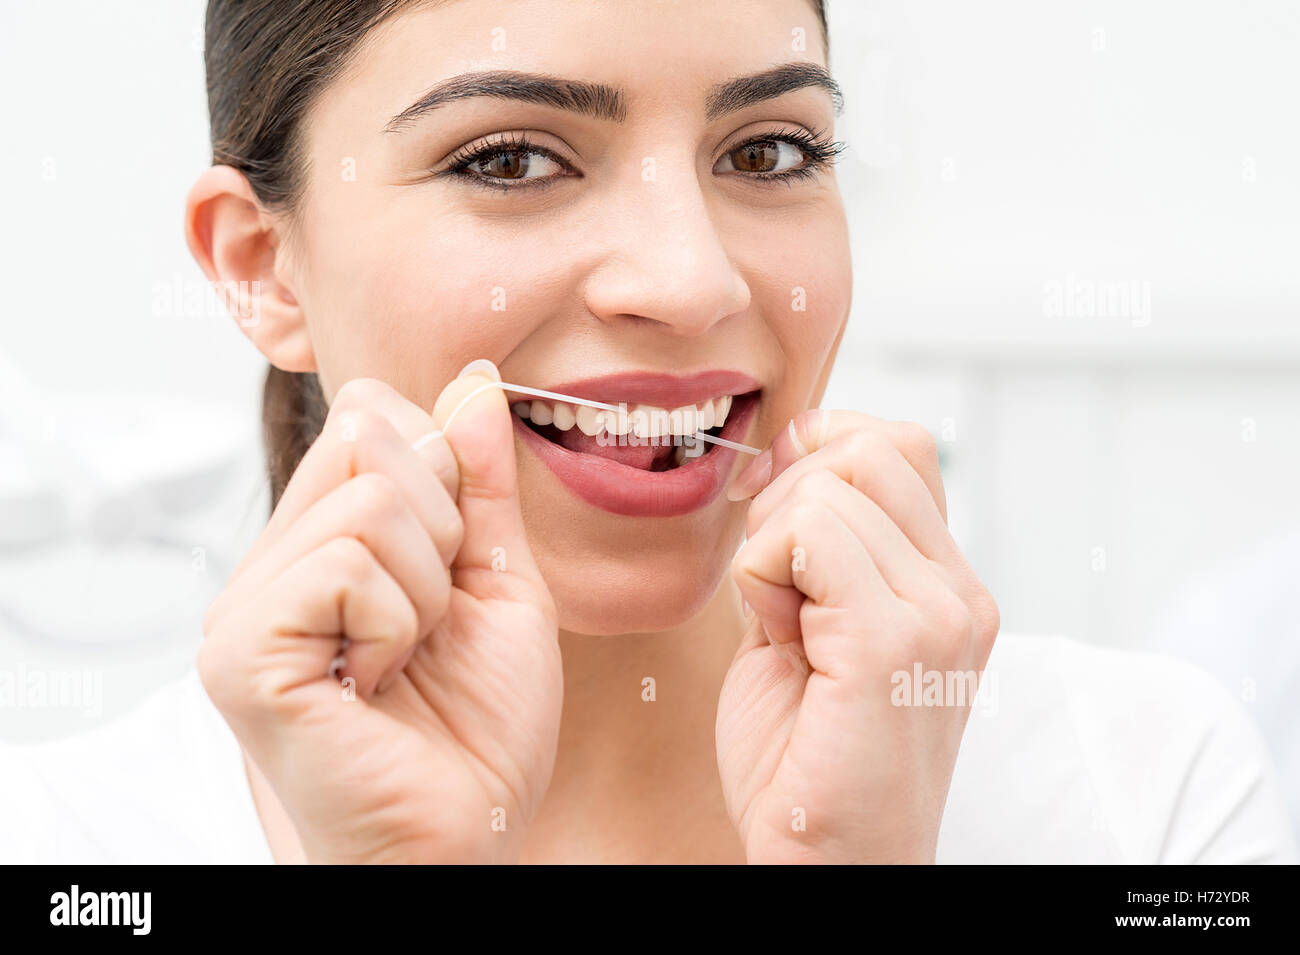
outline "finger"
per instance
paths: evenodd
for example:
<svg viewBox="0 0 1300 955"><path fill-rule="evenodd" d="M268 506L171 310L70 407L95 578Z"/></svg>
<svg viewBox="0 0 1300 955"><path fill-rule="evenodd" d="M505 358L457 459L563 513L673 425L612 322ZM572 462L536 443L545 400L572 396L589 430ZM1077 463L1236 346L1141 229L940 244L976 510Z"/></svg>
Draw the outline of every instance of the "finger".
<svg viewBox="0 0 1300 955"><path fill-rule="evenodd" d="M338 678L329 674L346 636L349 644L344 674L354 678L363 697L371 693L380 679L417 642L417 612L403 590L368 549L355 538L341 537L327 542L271 580L254 598L239 606L216 628L208 633L199 651L199 670L206 691L226 716L243 724L234 727L242 738L259 739L275 729L277 723L310 702L336 702L340 700Z"/></svg>
<svg viewBox="0 0 1300 955"><path fill-rule="evenodd" d="M370 378L360 378L347 381L338 391L331 406L331 412L343 417L357 410L369 410L385 417L409 446L417 443L433 429L433 420L430 413L414 403L382 380ZM417 454L436 475L453 501L457 495L458 477L454 456L444 440L423 442Z"/></svg>
<svg viewBox="0 0 1300 955"><path fill-rule="evenodd" d="M748 522L751 532L763 523L774 508L803 477L817 470L828 470L851 485L881 508L923 555L940 562L951 561L958 552L931 492L921 477L889 438L878 429L861 428L842 435L804 457L794 459L758 495L750 507Z"/></svg>
<svg viewBox="0 0 1300 955"><path fill-rule="evenodd" d="M414 516L400 487L383 472L371 472L355 477L314 503L264 554L262 560L230 584L220 598L224 607L236 606L251 599L267 582L335 538L351 537L363 544L404 590L417 612L419 634L428 635L445 614L450 598L450 574L422 523Z"/></svg>
<svg viewBox="0 0 1300 955"><path fill-rule="evenodd" d="M449 566L459 545L463 531L461 517L448 490L445 469L442 477L410 447L411 442L393 425L391 419L367 405L332 416L322 434L306 455L289 483L266 529L241 563L239 572L260 560L264 552L325 495L361 474L383 474L394 482L436 546L444 565ZM348 403L355 404L359 399L351 398Z"/></svg>
<svg viewBox="0 0 1300 955"><path fill-rule="evenodd" d="M267 526L232 574L228 587L208 607L207 620L220 616L232 602L243 598L271 573L277 572L288 563L282 559L271 568L259 567L259 563L317 502L348 481L365 474L384 476L394 482L431 540L443 567L449 567L463 537L463 520L443 481L415 452L387 418L367 408L348 412L345 418L334 418L306 455ZM306 543L290 549L290 558L306 553ZM307 544L317 546L326 538L317 533ZM335 528L336 534L353 533L350 528ZM352 393L356 395L370 387L355 386ZM346 399L356 404L363 396ZM388 387L375 382L381 391Z"/></svg>
<svg viewBox="0 0 1300 955"><path fill-rule="evenodd" d="M464 538L453 565L459 583L478 596L499 595L502 587L509 588L521 578L540 585L541 579L528 546L519 500L516 466L514 426L505 394L491 384L501 379L491 362L474 362L443 390L433 409L433 419L444 432L456 460L460 479L457 503L464 522Z"/></svg>
<svg viewBox="0 0 1300 955"><path fill-rule="evenodd" d="M431 417L384 383L375 379L354 379L345 383L336 393L321 434L306 453L284 491L265 531L273 538L278 535L327 492L359 474L382 469L397 455L398 445L424 463L446 490L448 499L455 500L457 478L453 458L444 443L432 442L418 453L411 450L410 445L434 428ZM392 432L373 427L374 416L384 418ZM394 432L401 441L389 439Z"/></svg>
<svg viewBox="0 0 1300 955"><path fill-rule="evenodd" d="M896 599L864 544L834 511L821 502L812 500L791 500L748 540L732 562L732 575L743 596L761 620L773 644L789 644L802 639L801 616L808 600L826 612L846 614L859 623L868 611L880 614L880 609ZM811 662L816 665L812 647L805 647Z"/></svg>
<svg viewBox="0 0 1300 955"><path fill-rule="evenodd" d="M802 474L789 488L788 492L775 506L776 510L790 509L798 500L816 502L832 511L854 534L867 550L886 584L900 599L920 605L947 595L940 593L948 589L939 567L919 552L913 543L878 504L830 470L818 469ZM814 559L815 554L805 553L804 563Z"/></svg>
<svg viewBox="0 0 1300 955"><path fill-rule="evenodd" d="M737 648L734 657L738 659L753 650L769 645L771 642L762 625L761 618L755 613L749 620L741 641Z"/></svg>
<svg viewBox="0 0 1300 955"><path fill-rule="evenodd" d="M754 495L798 461L844 436L859 430L876 431L886 436L925 484L943 520L947 522L946 499L934 438L924 427L913 422L888 420L854 411L833 411L813 408L798 415L777 436L770 447L738 475L728 493L731 499L740 500Z"/></svg>

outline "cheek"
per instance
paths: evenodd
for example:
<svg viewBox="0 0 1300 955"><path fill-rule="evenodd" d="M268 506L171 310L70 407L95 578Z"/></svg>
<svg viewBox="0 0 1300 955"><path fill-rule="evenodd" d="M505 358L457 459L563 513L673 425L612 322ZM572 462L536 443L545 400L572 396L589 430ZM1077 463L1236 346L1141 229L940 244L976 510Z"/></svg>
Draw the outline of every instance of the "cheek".
<svg viewBox="0 0 1300 955"><path fill-rule="evenodd" d="M321 223L313 240L312 285L308 316L321 373L335 383L359 376L381 377L410 398L429 401L467 362L483 356L500 362L560 303L562 284L555 275L563 266L547 256L525 254L525 250L547 247L529 237L483 228L480 224L450 216L437 217L360 215L359 210L353 223L364 223L364 231Z"/></svg>
<svg viewBox="0 0 1300 955"><path fill-rule="evenodd" d="M852 290L852 270L846 224L841 213L828 211L827 215L810 218L805 224L780 231L780 241L763 250L761 261L751 268L751 289L766 324L777 339L784 361L773 397L790 416L808 405L833 355L833 350L849 314Z"/></svg>

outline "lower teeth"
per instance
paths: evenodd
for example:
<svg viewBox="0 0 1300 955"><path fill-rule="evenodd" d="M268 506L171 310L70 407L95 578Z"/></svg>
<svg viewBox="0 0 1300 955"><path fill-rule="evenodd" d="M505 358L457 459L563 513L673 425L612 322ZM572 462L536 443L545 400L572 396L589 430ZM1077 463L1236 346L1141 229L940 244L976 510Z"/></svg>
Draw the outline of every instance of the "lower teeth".
<svg viewBox="0 0 1300 955"><path fill-rule="evenodd" d="M624 437L610 439L632 443L639 443L643 440L672 441L675 446L670 456L651 466L650 470L660 472L674 469L707 453L712 449L712 445L692 436L667 436L656 439L640 439L630 434ZM554 443L562 443L559 439L559 433L550 425L539 425L529 419L526 424L536 433ZM721 433L722 427L716 427L703 433L716 436Z"/></svg>

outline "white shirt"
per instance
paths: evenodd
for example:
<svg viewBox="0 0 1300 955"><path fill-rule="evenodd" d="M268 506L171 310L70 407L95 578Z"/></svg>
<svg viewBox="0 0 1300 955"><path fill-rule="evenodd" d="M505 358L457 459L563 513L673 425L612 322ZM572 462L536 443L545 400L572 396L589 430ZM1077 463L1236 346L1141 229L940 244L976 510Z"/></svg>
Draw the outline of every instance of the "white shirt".
<svg viewBox="0 0 1300 955"><path fill-rule="evenodd" d="M939 863L1295 863L1296 851L1278 781L1258 732L1240 705L1219 684L1190 664L1160 656L1092 647L1060 636L999 635L964 734L939 838ZM273 861L251 798L237 742L191 670L122 719L74 737L30 746L0 745L0 863L268 863Z"/></svg>
<svg viewBox="0 0 1300 955"><path fill-rule="evenodd" d="M1300 642L1300 611L1293 596L1295 579L1300 576L1300 527L1292 527L1254 552L1228 558L1191 580L1170 603L1170 608L1154 629L1149 650L1172 653L1203 668L1243 702L1258 726L1274 758L1287 797L1293 827L1300 826Z"/></svg>

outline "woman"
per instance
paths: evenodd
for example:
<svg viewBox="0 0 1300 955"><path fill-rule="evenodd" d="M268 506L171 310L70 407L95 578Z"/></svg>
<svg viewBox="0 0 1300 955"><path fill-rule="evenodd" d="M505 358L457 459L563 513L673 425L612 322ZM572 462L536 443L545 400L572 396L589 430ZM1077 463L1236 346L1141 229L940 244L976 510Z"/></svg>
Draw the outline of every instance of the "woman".
<svg viewBox="0 0 1300 955"><path fill-rule="evenodd" d="M225 725L218 724L192 678L87 742L27 761L21 792L76 788L54 778L76 747L81 766L130 737L144 764L170 766L162 792L116 798L124 843L93 820L68 850L65 813L27 831L62 829L68 855L329 862L601 862L1266 861L1294 853L1266 758L1236 705L1193 670L1154 658L1107 653L1054 638L1001 637L979 699L996 704L969 722L975 678L987 668L999 629L998 608L950 536L934 443L923 427L818 407L850 311L851 269L845 216L832 167L838 92L829 72L823 7L811 1L656 3L211 0L206 50L215 162L188 195L185 236L205 274L226 287L258 290L237 321L270 363L264 406L274 513L207 616L198 672ZM489 387L501 380L631 409L633 420ZM697 431L764 450L752 460L726 445L663 440ZM58 850L31 834L33 855Z"/></svg>

